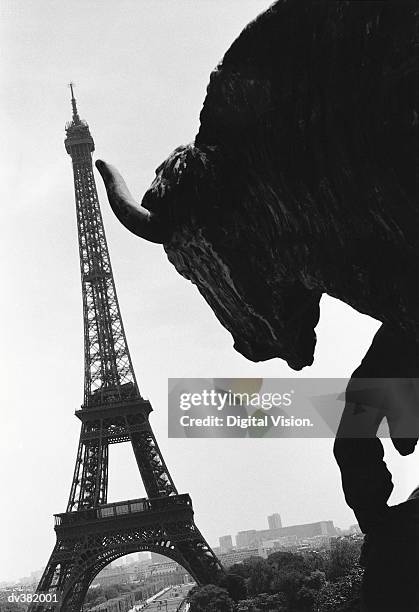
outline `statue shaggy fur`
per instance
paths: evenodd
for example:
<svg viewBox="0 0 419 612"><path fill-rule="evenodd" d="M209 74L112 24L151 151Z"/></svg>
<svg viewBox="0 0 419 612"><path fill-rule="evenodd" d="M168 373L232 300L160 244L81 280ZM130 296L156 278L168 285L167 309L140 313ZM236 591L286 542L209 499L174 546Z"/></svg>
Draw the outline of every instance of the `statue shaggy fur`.
<svg viewBox="0 0 419 612"><path fill-rule="evenodd" d="M253 361L281 356L296 370L312 363L321 294L328 294L377 319L419 337L419 257L417 185L418 149L417 145L418 105L417 2L294 2L281 0L250 24L228 50L218 68L212 73L201 115L201 125L193 145L178 148L158 169L156 178L142 204L166 220L171 232L164 245L169 258L182 275L194 282L223 325L233 334L236 349Z"/></svg>

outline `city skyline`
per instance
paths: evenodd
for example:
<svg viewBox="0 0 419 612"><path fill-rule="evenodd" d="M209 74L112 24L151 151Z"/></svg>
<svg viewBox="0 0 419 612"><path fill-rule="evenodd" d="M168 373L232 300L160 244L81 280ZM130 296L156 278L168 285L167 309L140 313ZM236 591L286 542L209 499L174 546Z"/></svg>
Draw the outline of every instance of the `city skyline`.
<svg viewBox="0 0 419 612"><path fill-rule="evenodd" d="M153 178L155 169L172 149L194 137L210 73L241 29L271 1L240 0L195 3L179 0L175 9L167 2L133 1L83 3L79 0L62 3L2 0L1 34L9 58L2 65L4 144L0 154L5 177L1 189L5 205L0 244L5 298L0 307L4 326L2 359L3 437L0 449L0 480L6 500L0 511L2 547L0 554L0 581L14 579L45 563L54 544L53 514L66 510L80 426L73 412L81 406L83 387L83 330L76 227L71 164L64 148L64 126L71 116L67 83L74 78L80 116L89 122L98 155L123 170L134 194L143 194ZM114 219L98 174L96 180L122 314L141 393L153 404L151 423L180 492L189 491L193 497L196 523L212 546L221 533L232 533L239 522L241 530L257 529L262 499L266 515L277 507L285 524L316 522L326 516L342 527L356 522L343 498L339 473L332 455L333 440L212 439L200 440L167 439L167 377L347 377L357 367L379 324L329 297L322 298L315 364L299 373L290 370L282 360L251 364L233 350L231 336L222 328L194 287L179 276L169 263L162 248L136 239ZM145 496L130 447L111 447L109 501ZM397 484L390 502L402 501L417 484L414 457L400 458L385 441L387 456Z"/></svg>

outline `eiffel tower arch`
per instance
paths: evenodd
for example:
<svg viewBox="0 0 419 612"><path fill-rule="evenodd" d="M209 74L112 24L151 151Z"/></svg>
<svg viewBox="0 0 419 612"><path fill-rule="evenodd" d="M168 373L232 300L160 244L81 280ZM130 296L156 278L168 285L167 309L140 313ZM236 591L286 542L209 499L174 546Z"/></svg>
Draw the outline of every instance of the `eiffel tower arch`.
<svg viewBox="0 0 419 612"><path fill-rule="evenodd" d="M56 544L37 588L36 601L30 605L30 612L57 610L61 612L78 612L81 608L87 591L94 578L104 567L117 558L133 552L150 551L165 555L183 566L199 584L217 582L223 572L222 566L195 524L191 497L187 494L179 494L165 463L149 421L152 408L150 402L141 396L132 364L121 317L92 167L93 140L87 123L79 117L71 84L72 119L66 126L65 148L72 159L77 220L83 303L84 333L84 402L76 414L82 424L73 478L66 512L55 515ZM107 503L109 445L118 443L131 443L147 497L113 503Z"/></svg>
<svg viewBox="0 0 419 612"><path fill-rule="evenodd" d="M217 578L220 568L212 552L194 523L192 505L189 495L185 494L162 499L151 500L147 498L105 505L92 511L76 512L73 517L66 513L56 516L57 542L38 588L38 593L56 595L60 610L80 610L89 586L97 574L108 564L121 556L135 552L146 551L158 552L177 562L185 568L199 584L205 584Z"/></svg>

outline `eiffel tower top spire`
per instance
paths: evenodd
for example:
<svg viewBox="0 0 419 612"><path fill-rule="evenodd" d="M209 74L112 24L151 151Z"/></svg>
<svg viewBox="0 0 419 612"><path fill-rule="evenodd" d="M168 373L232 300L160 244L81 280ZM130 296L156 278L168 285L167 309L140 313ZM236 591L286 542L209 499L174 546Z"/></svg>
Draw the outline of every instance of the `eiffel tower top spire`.
<svg viewBox="0 0 419 612"><path fill-rule="evenodd" d="M74 93L73 88L75 84L72 82L70 82L69 85L71 92L71 99L73 115L73 123L77 125L81 123L80 117L79 117L78 113L76 100L74 96Z"/></svg>
<svg viewBox="0 0 419 612"><path fill-rule="evenodd" d="M65 145L67 152L72 157L77 220L83 303L85 367L84 378L84 404L82 408L103 407L141 398L138 388L129 352L120 311L93 172L92 153L95 147L88 124L80 119L73 90L73 83L70 83L72 108L73 112L72 121L67 123Z"/></svg>

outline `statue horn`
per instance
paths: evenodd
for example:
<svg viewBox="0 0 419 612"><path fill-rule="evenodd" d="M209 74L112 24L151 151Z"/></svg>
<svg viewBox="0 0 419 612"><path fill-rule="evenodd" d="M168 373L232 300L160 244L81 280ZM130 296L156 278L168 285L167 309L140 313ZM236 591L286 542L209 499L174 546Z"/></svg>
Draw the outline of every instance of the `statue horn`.
<svg viewBox="0 0 419 612"><path fill-rule="evenodd" d="M117 169L101 160L97 160L95 164L103 179L106 189L109 202L113 211L121 223L129 230L136 235L149 241L161 244L167 241L169 237L168 232L155 217L155 215L135 201L121 175Z"/></svg>

